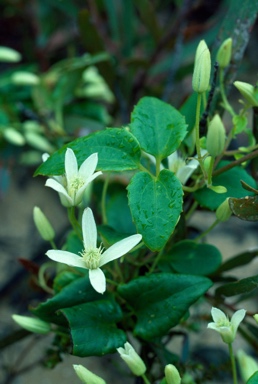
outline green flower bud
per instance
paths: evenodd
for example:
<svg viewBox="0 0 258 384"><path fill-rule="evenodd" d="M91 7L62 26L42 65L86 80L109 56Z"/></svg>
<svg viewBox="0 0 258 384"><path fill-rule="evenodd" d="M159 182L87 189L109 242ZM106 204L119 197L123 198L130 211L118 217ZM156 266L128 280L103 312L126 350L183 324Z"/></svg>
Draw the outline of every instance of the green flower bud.
<svg viewBox="0 0 258 384"><path fill-rule="evenodd" d="M44 321L37 318L33 318L25 316L15 315L15 314L11 316L15 322L23 328L31 332L41 334L46 334L50 332L51 330L51 325L48 323Z"/></svg>
<svg viewBox="0 0 258 384"><path fill-rule="evenodd" d="M33 86L39 84L40 80L38 76L32 73L21 71L16 71L11 77L11 81L16 85L28 85Z"/></svg>
<svg viewBox="0 0 258 384"><path fill-rule="evenodd" d="M253 316L257 324L258 324L258 314L256 314Z"/></svg>
<svg viewBox="0 0 258 384"><path fill-rule="evenodd" d="M203 163L205 171L208 173L210 169L212 158L213 157L209 156L205 158Z"/></svg>
<svg viewBox="0 0 258 384"><path fill-rule="evenodd" d="M29 131L31 132L26 132L24 133L27 143L31 145L33 147L44 152L53 153L55 148L49 143L48 139L35 132Z"/></svg>
<svg viewBox="0 0 258 384"><path fill-rule="evenodd" d="M217 114L216 114L211 121L209 125L208 130L206 144L207 150L211 156L215 158L215 157L219 156L223 152L225 145L226 134L224 126L222 121L219 115Z"/></svg>
<svg viewBox="0 0 258 384"><path fill-rule="evenodd" d="M231 59L232 51L232 38L228 38L222 43L217 53L216 59L220 67L220 68L224 69L225 68L229 65Z"/></svg>
<svg viewBox="0 0 258 384"><path fill-rule="evenodd" d="M258 106L258 101L255 95L255 88L251 84L244 82L236 81L233 83L247 102L253 107Z"/></svg>
<svg viewBox="0 0 258 384"><path fill-rule="evenodd" d="M124 348L117 348L117 350L122 358L128 366L134 375L138 376L142 376L146 371L146 367L145 364L141 358L136 352L130 343L126 342L124 346Z"/></svg>
<svg viewBox="0 0 258 384"><path fill-rule="evenodd" d="M210 76L211 70L211 63L210 52L204 40L202 40L199 44L196 51L194 69L192 81L192 84L193 90L199 93L202 93L207 91L209 87Z"/></svg>
<svg viewBox="0 0 258 384"><path fill-rule="evenodd" d="M82 382L86 384L106 384L106 382L100 377L90 371L83 366L81 365L73 365L73 367L77 375Z"/></svg>
<svg viewBox="0 0 258 384"><path fill-rule="evenodd" d="M174 365L170 364L169 364L165 366L165 376L167 384L180 384L181 382L181 378L177 369Z"/></svg>
<svg viewBox="0 0 258 384"><path fill-rule="evenodd" d="M21 54L18 52L8 47L0 46L0 62L19 62L21 59Z"/></svg>
<svg viewBox="0 0 258 384"><path fill-rule="evenodd" d="M229 203L229 198L228 198L217 208L216 213L216 217L219 221L224 222L228 220L231 216L232 215L232 211L230 210Z"/></svg>
<svg viewBox="0 0 258 384"><path fill-rule="evenodd" d="M3 130L3 135L6 140L13 145L22 146L25 144L25 140L23 136L20 132L15 129L11 127L8 127Z"/></svg>
<svg viewBox="0 0 258 384"><path fill-rule="evenodd" d="M55 235L54 229L44 214L39 207L34 207L33 214L34 222L42 238L47 241L51 241L54 239Z"/></svg>
<svg viewBox="0 0 258 384"><path fill-rule="evenodd" d="M241 349L237 351L236 355L238 363L241 376L243 380L243 382L247 383L247 382L252 375L257 371L258 371L258 365L256 361L250 356L246 354L243 350L242 351Z"/></svg>

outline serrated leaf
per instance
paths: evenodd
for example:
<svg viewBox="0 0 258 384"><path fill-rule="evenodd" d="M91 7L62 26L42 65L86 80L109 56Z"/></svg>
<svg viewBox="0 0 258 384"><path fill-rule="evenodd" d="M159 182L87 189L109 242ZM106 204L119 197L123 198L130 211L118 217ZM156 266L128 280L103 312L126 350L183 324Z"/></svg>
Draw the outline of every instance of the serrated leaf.
<svg viewBox="0 0 258 384"><path fill-rule="evenodd" d="M176 326L192 304L199 298L212 286L212 282L208 278L199 276L187 275L178 275L166 273L160 273L138 278L124 285L118 286L118 293L132 306L137 318L137 322L133 333L146 340L148 340L165 335L172 327Z"/></svg>
<svg viewBox="0 0 258 384"><path fill-rule="evenodd" d="M151 97L143 97L135 107L132 113L130 128L132 132L139 142L142 149L148 153L160 159L164 159L177 149L187 133L186 129L185 118L174 108L170 105L158 99Z"/></svg>
<svg viewBox="0 0 258 384"><path fill-rule="evenodd" d="M246 170L238 166L237 166L217 176L213 177L212 181L213 185L218 186L222 186L226 187L227 191L226 193L218 194L211 190L205 187L195 192L194 196L201 206L205 207L211 210L216 210L218 207L226 198L231 197L239 198L246 194L251 195L253 193L244 191L241 185L240 180L244 181L252 187L255 188L256 184L255 180L246 172ZM230 163L227 161L221 161L217 169L218 169Z"/></svg>
<svg viewBox="0 0 258 384"><path fill-rule="evenodd" d="M80 166L84 160L92 154L98 152L98 162L97 169L104 171L121 171L137 169L139 166L141 153L139 145L137 141L133 135L125 129L115 128L108 128L108 129L94 133L84 137L75 140L66 145L56 152L36 170L35 175L62 175L64 172L64 157L67 148L71 148L74 152L77 158L78 164Z"/></svg>
<svg viewBox="0 0 258 384"><path fill-rule="evenodd" d="M172 267L172 269L178 273L191 274L194 272L197 275L208 275L216 271L219 267L221 263L222 257L220 252L215 246L208 244L199 244L194 241L189 240L185 240L177 243L172 247L169 253L163 256L159 265L162 269L168 266Z"/></svg>
<svg viewBox="0 0 258 384"><path fill-rule="evenodd" d="M117 348L122 346L126 341L126 336L124 332L116 327L116 323L122 319L122 313L120 307L116 302L108 300L100 300L89 303L86 303L76 306L70 308L66 308L61 311L68 320L71 332L73 347L73 354L80 357L93 356L101 356L106 354L115 352Z"/></svg>
<svg viewBox="0 0 258 384"><path fill-rule="evenodd" d="M180 182L173 173L167 170L162 170L157 178L153 177L149 174L145 172L139 172L133 177L128 187L128 194L129 204L134 222L139 233L142 234L145 244L152 250L160 250L165 245L172 233L179 219L182 208L182 198L183 194L182 187Z"/></svg>
<svg viewBox="0 0 258 384"><path fill-rule="evenodd" d="M241 294L246 294L258 288L258 275L257 275L239 280L238 281L227 284L216 289L216 295L222 295L228 297L229 297Z"/></svg>

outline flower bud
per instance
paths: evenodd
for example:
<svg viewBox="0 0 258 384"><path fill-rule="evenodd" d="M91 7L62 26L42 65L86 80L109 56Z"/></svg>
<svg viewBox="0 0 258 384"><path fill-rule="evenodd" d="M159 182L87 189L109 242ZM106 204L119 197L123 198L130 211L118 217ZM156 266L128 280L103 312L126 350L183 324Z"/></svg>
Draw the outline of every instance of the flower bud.
<svg viewBox="0 0 258 384"><path fill-rule="evenodd" d="M218 63L220 68L224 69L225 68L229 65L231 59L232 51L232 38L228 38L222 43L217 53L216 59Z"/></svg>
<svg viewBox="0 0 258 384"><path fill-rule="evenodd" d="M11 127L8 127L4 129L3 134L4 138L10 143L14 145L21 146L22 146L25 144L25 140L23 136L20 132L15 129Z"/></svg>
<svg viewBox="0 0 258 384"><path fill-rule="evenodd" d="M23 71L16 71L11 77L11 81L16 85L33 85L31 86L37 85L40 81L39 77L36 75L35 74Z"/></svg>
<svg viewBox="0 0 258 384"><path fill-rule="evenodd" d="M73 365L73 367L77 375L82 382L86 384L106 384L106 382L100 377L90 371L83 366L81 365Z"/></svg>
<svg viewBox="0 0 258 384"><path fill-rule="evenodd" d="M255 95L255 88L251 84L244 82L236 81L232 84L234 84L241 94L249 104L253 107L258 106L258 100Z"/></svg>
<svg viewBox="0 0 258 384"><path fill-rule="evenodd" d="M229 203L229 198L226 198L223 203L217 208L216 213L216 217L219 221L224 222L228 220L232 214L232 211L230 210Z"/></svg>
<svg viewBox="0 0 258 384"><path fill-rule="evenodd" d="M141 358L136 352L129 342L124 343L124 348L121 347L117 349L121 357L125 362L128 366L134 375L138 376L142 376L146 371L146 367L145 364Z"/></svg>
<svg viewBox="0 0 258 384"><path fill-rule="evenodd" d="M253 316L257 324L258 324L258 314L256 314Z"/></svg>
<svg viewBox="0 0 258 384"><path fill-rule="evenodd" d="M37 318L33 318L25 316L15 315L15 314L11 316L15 322L23 328L31 332L41 334L46 334L50 332L51 330L51 325L48 323L44 321Z"/></svg>
<svg viewBox="0 0 258 384"><path fill-rule="evenodd" d="M194 70L193 74L192 83L193 90L199 93L202 93L208 90L209 86L210 77L211 69L211 63L210 52L204 40L201 40L197 48L195 59Z"/></svg>
<svg viewBox="0 0 258 384"><path fill-rule="evenodd" d="M54 152L54 148L55 149L47 139L39 134L31 131L27 132L27 130L24 134L27 142L29 144L33 147L39 150L46 152Z"/></svg>
<svg viewBox="0 0 258 384"><path fill-rule="evenodd" d="M15 50L12 49L8 47L0 46L0 62L19 62L21 59L21 54Z"/></svg>
<svg viewBox="0 0 258 384"><path fill-rule="evenodd" d="M209 125L208 130L206 144L207 149L210 155L215 158L215 157L219 156L223 152L225 145L226 134L224 126L220 117L217 113L211 121Z"/></svg>
<svg viewBox="0 0 258 384"><path fill-rule="evenodd" d="M33 214L34 222L42 238L47 241L51 241L54 239L55 235L54 229L44 214L39 207L34 207Z"/></svg>
<svg viewBox="0 0 258 384"><path fill-rule="evenodd" d="M241 349L237 351L236 355L240 371L241 376L243 380L243 382L247 383L247 382L252 375L257 371L258 371L258 365L256 361L250 356L246 354L243 350L242 351Z"/></svg>
<svg viewBox="0 0 258 384"><path fill-rule="evenodd" d="M167 384L180 384L181 382L181 378L177 369L174 365L170 364L169 364L165 366L165 376Z"/></svg>

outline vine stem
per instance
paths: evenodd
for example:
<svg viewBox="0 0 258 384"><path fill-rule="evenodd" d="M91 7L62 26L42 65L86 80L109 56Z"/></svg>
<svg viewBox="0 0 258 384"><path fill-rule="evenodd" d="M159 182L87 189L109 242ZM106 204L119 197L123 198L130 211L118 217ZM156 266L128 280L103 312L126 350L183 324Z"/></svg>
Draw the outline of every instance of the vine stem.
<svg viewBox="0 0 258 384"><path fill-rule="evenodd" d="M107 174L104 183L102 193L101 204L102 214L102 218L103 224L107 224L108 223L106 211L106 200L107 190L109 182L110 176L111 175Z"/></svg>
<svg viewBox="0 0 258 384"><path fill-rule="evenodd" d="M232 369L233 380L233 384L238 384L236 368L236 364L234 355L233 351L232 344L228 344L230 357Z"/></svg>
<svg viewBox="0 0 258 384"><path fill-rule="evenodd" d="M223 173L232 168L254 158L258 157L258 150L255 151L244 156L239 159L232 162L218 169L213 172L213 176L216 176Z"/></svg>
<svg viewBox="0 0 258 384"><path fill-rule="evenodd" d="M193 240L196 242L198 241L206 235L214 228L216 228L214 227L220 223L220 222L217 218L210 227L199 235L200 236L198 236Z"/></svg>
<svg viewBox="0 0 258 384"><path fill-rule="evenodd" d="M206 180L206 173L204 168L203 161L201 156L200 137L199 129L200 117L200 113L202 94L200 93L199 92L197 96L196 115L195 125L194 128L195 132L196 150L198 158L199 163L204 177Z"/></svg>
<svg viewBox="0 0 258 384"><path fill-rule="evenodd" d="M145 384L150 384L150 382L147 378L145 374L144 374L141 376Z"/></svg>
<svg viewBox="0 0 258 384"><path fill-rule="evenodd" d="M234 111L228 101L226 95L224 85L224 70L220 68L219 71L219 75L220 91L223 103L224 108L230 113L233 118L236 115Z"/></svg>

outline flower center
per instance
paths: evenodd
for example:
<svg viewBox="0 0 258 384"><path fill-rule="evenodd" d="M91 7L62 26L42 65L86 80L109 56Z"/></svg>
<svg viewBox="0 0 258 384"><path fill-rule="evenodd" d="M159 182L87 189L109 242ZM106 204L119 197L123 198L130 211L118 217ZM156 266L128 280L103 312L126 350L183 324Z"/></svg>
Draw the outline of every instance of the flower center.
<svg viewBox="0 0 258 384"><path fill-rule="evenodd" d="M70 196L74 196L75 193L84 185L84 181L82 177L78 176L77 176L73 178L70 184L68 192Z"/></svg>
<svg viewBox="0 0 258 384"><path fill-rule="evenodd" d="M229 327L230 325L230 321L227 319L222 319L224 318L220 319L217 323L218 327Z"/></svg>
<svg viewBox="0 0 258 384"><path fill-rule="evenodd" d="M100 263L101 255L103 251L103 249L101 246L98 248L92 248L84 249L81 253L82 256L86 266L89 269L96 269L99 267Z"/></svg>

